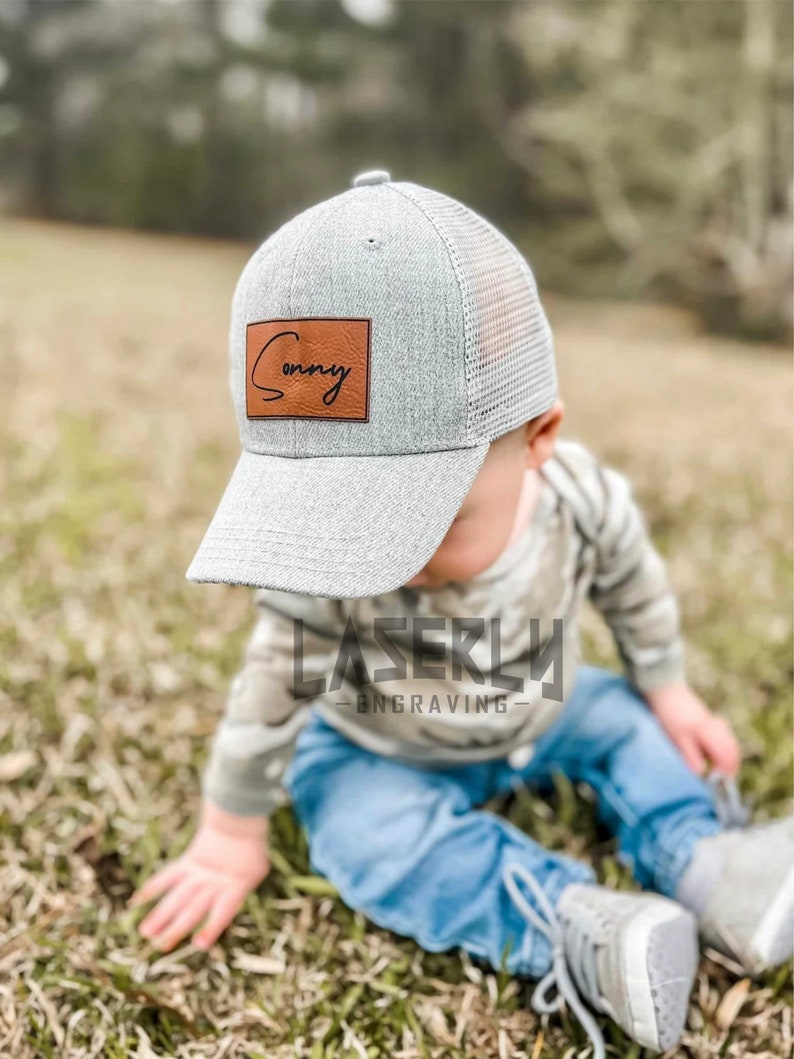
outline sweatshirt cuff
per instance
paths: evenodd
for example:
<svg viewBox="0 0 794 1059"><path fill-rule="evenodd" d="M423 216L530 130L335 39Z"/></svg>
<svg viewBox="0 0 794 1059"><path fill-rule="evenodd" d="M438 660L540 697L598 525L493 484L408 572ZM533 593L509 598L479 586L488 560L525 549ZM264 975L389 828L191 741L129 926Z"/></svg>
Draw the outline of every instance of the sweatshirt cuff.
<svg viewBox="0 0 794 1059"><path fill-rule="evenodd" d="M230 814L243 817L271 816L275 810L284 800L284 794L280 789L261 795L246 794L214 788L206 785L202 785L202 794L205 799L216 807Z"/></svg>
<svg viewBox="0 0 794 1059"><path fill-rule="evenodd" d="M628 662L626 666L628 679L639 691L644 693L655 690L666 685L686 681L686 674L684 660L683 649L679 647L652 661L645 659L642 663Z"/></svg>
<svg viewBox="0 0 794 1059"><path fill-rule="evenodd" d="M235 815L246 816L271 815L287 798L278 780L263 780L263 771L261 765L231 760L216 752L211 757L201 781L202 795L220 809Z"/></svg>

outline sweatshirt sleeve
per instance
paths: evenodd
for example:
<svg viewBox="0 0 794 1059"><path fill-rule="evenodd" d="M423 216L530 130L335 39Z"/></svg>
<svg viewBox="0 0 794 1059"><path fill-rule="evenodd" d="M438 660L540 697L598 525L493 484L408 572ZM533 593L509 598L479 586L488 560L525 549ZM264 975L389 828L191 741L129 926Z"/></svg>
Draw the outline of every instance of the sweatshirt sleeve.
<svg viewBox="0 0 794 1059"><path fill-rule="evenodd" d="M295 687L295 624L299 618L303 623L302 637L303 653L299 679L304 682L324 677L339 645L339 600L258 588L255 592L256 622L245 649L242 666L231 681L225 711L212 742L208 761L202 777L202 792L205 798L220 808L235 815L269 815L281 801L281 781L291 759L298 734L308 719L308 709L315 696L298 697L302 689Z"/></svg>
<svg viewBox="0 0 794 1059"><path fill-rule="evenodd" d="M560 441L547 472L553 483L572 508L582 538L592 548L593 556L588 594L612 631L627 677L639 691L646 692L667 683L684 680L684 646L681 634L679 605L671 586L664 561L652 542L642 513L635 502L629 481L621 472L601 464L585 446L571 440Z"/></svg>
<svg viewBox="0 0 794 1059"><path fill-rule="evenodd" d="M679 605L671 586L664 561L652 542L642 513L635 502L631 487L626 477L614 469L596 464L593 485L599 516L595 537L596 549L596 566L589 597L605 618L613 634L629 680L643 693L667 683L684 680L684 647L681 634Z"/></svg>

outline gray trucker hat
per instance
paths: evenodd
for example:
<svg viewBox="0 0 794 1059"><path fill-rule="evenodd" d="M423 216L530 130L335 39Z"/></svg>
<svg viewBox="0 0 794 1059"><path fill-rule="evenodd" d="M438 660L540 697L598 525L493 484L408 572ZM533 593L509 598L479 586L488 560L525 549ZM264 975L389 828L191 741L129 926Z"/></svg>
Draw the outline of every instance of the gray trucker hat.
<svg viewBox="0 0 794 1059"><path fill-rule="evenodd" d="M441 543L474 481L491 441L551 408L558 395L552 339L530 268L516 248L492 225L456 200L413 183L392 181L385 171L358 175L352 188L299 214L266 240L246 265L234 293L230 333L231 387L243 452L186 576L190 581L238 584L338 598L374 596L396 589L422 569Z"/></svg>

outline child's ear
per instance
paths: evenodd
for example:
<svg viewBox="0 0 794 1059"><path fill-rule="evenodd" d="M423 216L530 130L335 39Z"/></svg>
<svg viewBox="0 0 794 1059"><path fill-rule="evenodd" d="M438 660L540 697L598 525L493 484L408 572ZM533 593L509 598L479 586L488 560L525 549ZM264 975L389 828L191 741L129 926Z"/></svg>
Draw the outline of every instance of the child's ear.
<svg viewBox="0 0 794 1059"><path fill-rule="evenodd" d="M527 424L527 435L526 466L537 469L552 456L554 448L564 416L564 403L559 399L553 407Z"/></svg>

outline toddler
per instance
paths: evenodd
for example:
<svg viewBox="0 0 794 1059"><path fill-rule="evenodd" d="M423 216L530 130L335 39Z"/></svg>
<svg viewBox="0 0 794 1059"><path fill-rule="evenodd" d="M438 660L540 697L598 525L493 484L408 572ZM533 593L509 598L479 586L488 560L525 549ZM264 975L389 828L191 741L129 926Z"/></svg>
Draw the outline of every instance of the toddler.
<svg viewBox="0 0 794 1059"><path fill-rule="evenodd" d="M308 839L312 868L331 880L348 906L434 952L458 947L494 966L541 980L532 997L538 1011L570 1005L603 1056L603 1041L592 1012L606 1014L646 1048L668 1050L681 1036L696 967L698 935L752 973L792 957L794 835L791 819L740 828L722 820L704 769L735 775L741 759L734 733L687 687L676 599L625 478L572 440L557 440L562 420L551 335L527 261L496 228L450 197L376 171L357 176L351 189L300 214L270 237L248 262L235 291L230 334L232 392L244 451L187 575L190 580L254 586L258 617L204 771L201 822L186 853L145 882L132 902L161 898L141 923L142 933L167 950L191 932L196 946L209 947L268 871L268 816L287 794ZM542 845L482 804L520 784L547 791L556 771L595 790L601 820L617 834L620 854L647 893L619 892L598 884L590 867ZM615 636L625 675L580 664L578 622L586 597L600 609Z"/></svg>

